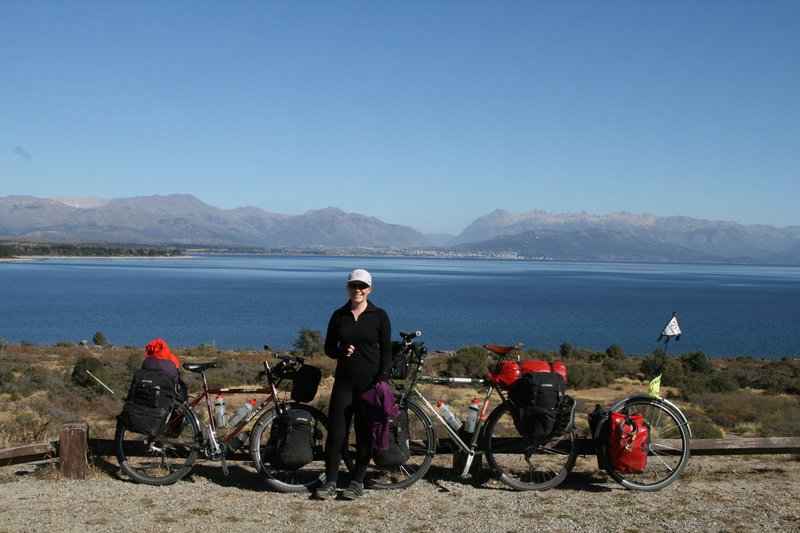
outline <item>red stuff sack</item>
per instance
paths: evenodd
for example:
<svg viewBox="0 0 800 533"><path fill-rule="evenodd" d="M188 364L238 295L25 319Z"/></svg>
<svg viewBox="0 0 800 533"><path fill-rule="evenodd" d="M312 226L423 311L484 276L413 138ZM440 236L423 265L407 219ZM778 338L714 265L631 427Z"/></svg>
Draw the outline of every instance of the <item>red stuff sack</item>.
<svg viewBox="0 0 800 533"><path fill-rule="evenodd" d="M490 372L486 375L489 381L502 390L512 390L521 376L529 372L555 372L561 376L565 385L567 382L567 374L565 365L561 362L551 362L539 360L525 360L520 363L513 361L506 361L502 363L497 373Z"/></svg>
<svg viewBox="0 0 800 533"><path fill-rule="evenodd" d="M610 463L615 472L624 473L640 473L644 472L651 441L649 433L649 427L642 414L629 415L617 412L610 412L608 421L610 425L608 451Z"/></svg>
<svg viewBox="0 0 800 533"><path fill-rule="evenodd" d="M567 374L565 365L561 362L552 362L537 360L525 360L520 363L521 369L520 374L522 375L528 372L554 372L558 374L562 377L565 384L567 383Z"/></svg>
<svg viewBox="0 0 800 533"><path fill-rule="evenodd" d="M486 375L489 381L502 390L508 390L512 389L514 385L520 377L521 373L519 364L515 361L506 361L501 364L499 369L496 373L490 372Z"/></svg>

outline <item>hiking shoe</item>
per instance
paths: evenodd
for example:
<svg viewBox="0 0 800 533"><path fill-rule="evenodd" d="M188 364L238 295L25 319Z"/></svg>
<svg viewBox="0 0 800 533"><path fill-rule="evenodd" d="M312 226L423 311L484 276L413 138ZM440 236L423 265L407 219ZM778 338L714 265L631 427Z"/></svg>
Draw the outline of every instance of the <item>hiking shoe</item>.
<svg viewBox="0 0 800 533"><path fill-rule="evenodd" d="M348 487L342 491L342 498L346 500L354 500L362 496L364 492L363 484L359 482L352 481Z"/></svg>
<svg viewBox="0 0 800 533"><path fill-rule="evenodd" d="M328 498L336 496L337 490L336 483L331 481L325 483L317 489L314 493L314 497L320 500L324 500Z"/></svg>

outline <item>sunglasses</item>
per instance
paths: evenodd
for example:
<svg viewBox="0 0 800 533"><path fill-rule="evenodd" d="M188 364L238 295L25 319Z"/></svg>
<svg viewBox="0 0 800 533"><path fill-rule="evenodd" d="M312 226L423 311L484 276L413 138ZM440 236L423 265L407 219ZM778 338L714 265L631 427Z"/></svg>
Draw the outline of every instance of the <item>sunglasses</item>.
<svg viewBox="0 0 800 533"><path fill-rule="evenodd" d="M365 290L370 287L370 286L365 283L361 282L350 282L346 285L349 289L360 290Z"/></svg>

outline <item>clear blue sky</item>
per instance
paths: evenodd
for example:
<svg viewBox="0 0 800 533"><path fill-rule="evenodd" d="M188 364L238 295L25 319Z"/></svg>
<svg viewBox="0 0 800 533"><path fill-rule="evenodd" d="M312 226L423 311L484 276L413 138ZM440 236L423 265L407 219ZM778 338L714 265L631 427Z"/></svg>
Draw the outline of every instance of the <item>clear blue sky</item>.
<svg viewBox="0 0 800 533"><path fill-rule="evenodd" d="M87 1L5 0L0 7L0 195L123 197L184 192L225 210L250 204L272 212L294 214L332 206L424 231L458 233L476 218L499 208L518 214L537 209L557 213L606 214L623 211L784 226L800 224L800 1L287 1Z"/></svg>

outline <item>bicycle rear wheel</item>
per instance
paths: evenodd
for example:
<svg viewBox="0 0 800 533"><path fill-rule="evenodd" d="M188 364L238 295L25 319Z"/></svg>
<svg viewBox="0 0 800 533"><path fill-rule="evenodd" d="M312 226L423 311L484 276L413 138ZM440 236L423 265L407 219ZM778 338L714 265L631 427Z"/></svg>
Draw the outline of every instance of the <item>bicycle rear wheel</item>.
<svg viewBox="0 0 800 533"><path fill-rule="evenodd" d="M611 410L632 415L641 414L649 426L650 444L646 464L643 472L615 472L609 463L607 457L603 457L606 471L616 481L628 489L647 491L658 491L677 479L687 463L690 455L691 434L688 423L679 409L665 399L639 395L624 400L613 406Z"/></svg>
<svg viewBox="0 0 800 533"><path fill-rule="evenodd" d="M273 489L280 492L295 492L315 489L325 481L325 466L324 445L327 438L328 428L328 419L321 411L308 405L292 403L287 405L287 409L301 410L310 414L313 435L312 440L313 458L311 462L300 467L284 467L275 458L275 445L276 439L272 437L274 424L277 418L276 410L271 410L260 416L253 428L250 438L250 446L251 454L255 467L268 485Z"/></svg>
<svg viewBox="0 0 800 533"><path fill-rule="evenodd" d="M408 487L424 476L430 467L437 445L435 432L431 421L421 406L414 402L407 401L406 406L408 418L408 434L410 455L406 461L399 465L391 466L383 465L379 466L371 462L368 468L364 482L366 487L374 489L398 489ZM348 436L347 447L343 452L343 459L349 471L354 472L355 443L354 432L350 431Z"/></svg>
<svg viewBox="0 0 800 533"><path fill-rule="evenodd" d="M492 411L487 421L484 436L484 445L487 461L503 483L517 490L545 490L556 486L564 480L574 465L577 457L576 435L574 430L555 437L543 444L539 445L530 442L519 434L514 423L512 412L508 402L504 402Z"/></svg>
<svg viewBox="0 0 800 533"><path fill-rule="evenodd" d="M136 482L156 486L173 484L182 478L190 471L198 456L198 445L200 432L198 420L194 412L188 408L181 417L168 425L163 434L153 437L131 432L122 420L118 420L115 435L116 456L123 471Z"/></svg>

